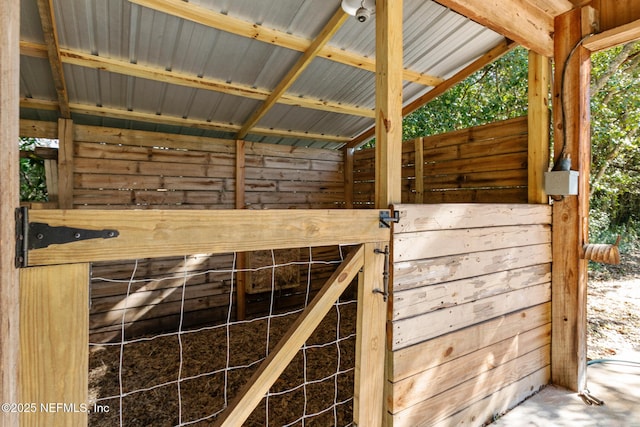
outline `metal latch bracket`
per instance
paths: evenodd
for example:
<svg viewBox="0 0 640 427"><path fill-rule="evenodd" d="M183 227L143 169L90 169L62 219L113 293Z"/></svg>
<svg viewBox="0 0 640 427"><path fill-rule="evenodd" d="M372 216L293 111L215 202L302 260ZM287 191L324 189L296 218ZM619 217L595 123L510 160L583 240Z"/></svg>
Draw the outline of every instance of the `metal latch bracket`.
<svg viewBox="0 0 640 427"><path fill-rule="evenodd" d="M400 219L400 213L396 210L392 211L393 217L389 211L384 210L379 212L380 228L390 228L392 223L398 223Z"/></svg>

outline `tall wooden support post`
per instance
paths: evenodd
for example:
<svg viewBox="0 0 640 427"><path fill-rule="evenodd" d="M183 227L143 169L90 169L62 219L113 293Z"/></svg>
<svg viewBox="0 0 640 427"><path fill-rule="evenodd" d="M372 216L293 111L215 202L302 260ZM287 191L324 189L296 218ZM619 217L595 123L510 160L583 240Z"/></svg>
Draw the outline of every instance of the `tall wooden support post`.
<svg viewBox="0 0 640 427"><path fill-rule="evenodd" d="M376 101L375 186L375 208L386 209L401 202L402 136L403 62L403 0L377 0L376 5ZM357 340L364 340L359 347L366 346L371 354L360 352L357 356L357 376L354 407L354 421L356 425L382 425L383 414L385 410L384 401L386 339L381 342L375 341L385 336L387 309L387 301L379 301L381 294L371 295L371 282L375 283L380 281L382 272L381 267L372 269L366 263L364 283L359 286L359 306L358 325L367 325L365 337L359 331ZM390 293L393 278L391 274L388 278ZM372 248L367 246L367 256L372 256L369 252ZM389 244L389 249L392 254L393 248ZM394 259L391 254L387 261ZM379 253L374 255L380 257Z"/></svg>
<svg viewBox="0 0 640 427"><path fill-rule="evenodd" d="M236 262L237 275L236 292L236 314L237 320L244 320L246 316L246 284L249 276L247 271L243 271L247 268L247 262L248 252L238 252ZM236 140L236 155L235 178L235 209L244 209L246 201L245 198L245 157L246 153L244 140Z"/></svg>
<svg viewBox="0 0 640 427"><path fill-rule="evenodd" d="M549 200L544 190L544 172L548 169L550 152L549 145L550 141L549 134L550 115L549 106L549 89L551 68L549 58L529 50L528 92L528 202L534 204L547 204Z"/></svg>
<svg viewBox="0 0 640 427"><path fill-rule="evenodd" d="M566 196L561 200L554 203L553 212L552 335L552 383L576 391L586 387L586 345L587 335L586 308L587 262L580 257L583 244L587 241L589 200L590 148L590 111L589 107L590 69L590 53L579 44L582 37L580 8L555 18L554 128L556 161L561 154L571 155L572 169L579 171L578 196Z"/></svg>
<svg viewBox="0 0 640 427"><path fill-rule="evenodd" d="M376 2L376 132L375 155L376 162L375 181L375 206L379 209L387 209L391 204L401 203L401 168L402 146L402 120L403 30L402 0L384 0Z"/></svg>
<svg viewBox="0 0 640 427"><path fill-rule="evenodd" d="M73 209L73 185L74 157L74 138L73 121L69 119L59 119L58 124L58 137L59 141L58 162L58 193L59 207L62 209Z"/></svg>
<svg viewBox="0 0 640 427"><path fill-rule="evenodd" d="M88 406L88 392L89 264L68 264L22 269L20 276L20 338L21 358L20 381L20 402L36 405L21 415L20 426L86 426L88 421L87 411L96 409Z"/></svg>
<svg viewBox="0 0 640 427"><path fill-rule="evenodd" d="M0 88L0 377L0 395L3 403L20 403L18 393L19 325L19 280L18 271L15 267L15 210L19 205L19 85L20 0L4 0L0 12ZM18 425L18 414L2 411L0 415L0 425L11 426Z"/></svg>

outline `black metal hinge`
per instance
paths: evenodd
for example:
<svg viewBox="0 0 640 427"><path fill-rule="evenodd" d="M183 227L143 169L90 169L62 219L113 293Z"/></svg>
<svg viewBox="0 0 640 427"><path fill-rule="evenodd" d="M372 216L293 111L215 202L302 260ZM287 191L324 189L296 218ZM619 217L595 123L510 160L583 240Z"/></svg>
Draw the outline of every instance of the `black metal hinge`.
<svg viewBox="0 0 640 427"><path fill-rule="evenodd" d="M36 222L30 223L28 219L28 209L24 207L16 209L16 267L26 267L28 263L27 259L29 250L45 248L53 244L64 244L82 240L115 238L119 235L119 231L110 229L96 230L83 229L64 226L50 226L49 224Z"/></svg>
<svg viewBox="0 0 640 427"><path fill-rule="evenodd" d="M399 211L395 210L390 213L390 211L379 211L380 228L390 228L392 223L398 223L400 219ZM393 216L390 215L393 214Z"/></svg>

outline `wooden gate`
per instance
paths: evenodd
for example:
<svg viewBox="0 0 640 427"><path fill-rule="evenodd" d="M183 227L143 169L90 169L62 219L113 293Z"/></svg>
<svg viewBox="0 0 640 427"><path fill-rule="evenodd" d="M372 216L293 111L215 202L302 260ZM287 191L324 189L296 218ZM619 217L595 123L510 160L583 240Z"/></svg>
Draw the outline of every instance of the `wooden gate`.
<svg viewBox="0 0 640 427"><path fill-rule="evenodd" d="M87 396L88 380L88 314L90 262L181 255L195 253L222 253L342 244L359 245L331 277L247 385L244 391L218 419L218 425L231 426L241 425L289 362L351 280L358 275L358 293L354 413L355 425L381 425L383 411L386 299L382 294L384 286L383 274L385 257L380 254L391 239L389 228L380 225L380 211L326 210L208 211L95 211L44 210L29 212L22 222L25 226L22 232L24 247L19 256L24 267L21 271L21 361L20 378L21 400L24 405L21 425L82 426L87 424L88 411L93 410ZM97 232L97 236L84 240L87 230ZM55 242L47 245L48 233L56 234ZM57 242L66 235L71 236L69 244ZM38 224L44 224L44 230L34 228Z"/></svg>

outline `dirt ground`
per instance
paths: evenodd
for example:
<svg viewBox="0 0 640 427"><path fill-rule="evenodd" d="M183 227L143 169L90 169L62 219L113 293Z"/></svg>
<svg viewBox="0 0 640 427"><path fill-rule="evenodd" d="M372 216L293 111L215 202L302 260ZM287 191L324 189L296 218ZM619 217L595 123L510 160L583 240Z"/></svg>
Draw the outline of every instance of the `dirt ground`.
<svg viewBox="0 0 640 427"><path fill-rule="evenodd" d="M589 360L612 358L632 350L640 351L640 251L621 255L621 265L600 265L590 269L588 289L588 350L587 355Z"/></svg>
<svg viewBox="0 0 640 427"><path fill-rule="evenodd" d="M120 395L119 383L125 396L122 400L122 423L128 426L172 426L180 424L202 426L212 425L216 418L214 414L224 408L225 395L230 402L258 366L265 354L266 319L245 324L237 324L230 327L228 339L225 327L221 328L184 334L179 342L177 334L125 345L121 359L120 346L91 346L89 361L90 366L89 389L90 400ZM300 351L270 391L269 403L265 398L244 425L250 426L301 426L301 416L307 426L349 425L352 419L355 343L356 304L352 302L332 309L307 342L306 358ZM120 398L97 401L109 408L108 413L90 413L88 425L98 427L120 425ZM272 318L269 325L271 350L285 333L298 314ZM226 363L235 369L230 370L226 379L223 371ZM178 388L177 375L183 378Z"/></svg>

